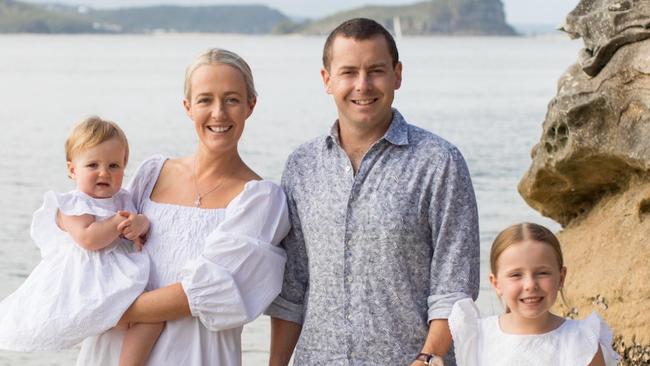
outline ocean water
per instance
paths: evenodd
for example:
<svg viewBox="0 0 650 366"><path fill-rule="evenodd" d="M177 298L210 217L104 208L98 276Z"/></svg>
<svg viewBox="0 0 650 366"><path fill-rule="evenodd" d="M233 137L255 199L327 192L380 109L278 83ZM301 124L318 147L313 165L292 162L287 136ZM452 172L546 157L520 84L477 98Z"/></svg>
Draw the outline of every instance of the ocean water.
<svg viewBox="0 0 650 366"><path fill-rule="evenodd" d="M334 103L324 91L319 74L323 38L294 36L170 35L70 36L0 35L0 223L0 298L4 298L19 286L39 260L39 255L29 236L30 215L40 206L43 193L48 190L66 191L74 187L66 175L63 142L71 126L83 117L94 114L116 121L123 127L130 141L131 157L126 180L141 160L155 153L180 156L193 153L196 141L191 123L185 115L181 105L184 69L197 53L210 47L228 48L242 55L251 64L259 94L256 110L248 121L240 147L243 158L263 177L278 182L287 155L302 142L327 132L336 115ZM530 151L541 135L546 106L555 93L556 82L565 69L576 60L580 43L563 37L477 38L416 37L397 40L404 67L402 88L396 94L395 105L410 122L439 134L459 147L468 162L479 204L482 254L482 285L478 303L485 314L502 311L489 287L486 260L491 242L499 230L518 221L534 221L559 229L557 225L528 207L516 191L517 184L530 163ZM245 327L243 337L244 365L266 362L269 339L269 319L263 317ZM77 349L63 351L24 354L0 351L0 365L73 365Z"/></svg>

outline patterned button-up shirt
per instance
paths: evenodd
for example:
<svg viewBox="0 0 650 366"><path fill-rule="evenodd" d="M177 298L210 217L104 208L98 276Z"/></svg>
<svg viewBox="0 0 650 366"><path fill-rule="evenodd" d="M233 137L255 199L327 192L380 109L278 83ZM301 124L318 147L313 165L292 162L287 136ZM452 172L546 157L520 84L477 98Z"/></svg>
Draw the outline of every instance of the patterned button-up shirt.
<svg viewBox="0 0 650 366"><path fill-rule="evenodd" d="M288 258L282 292L267 311L267 315L303 324L294 359L294 365L385 365L396 366L409 365L422 348L428 332L428 320L448 318L453 303L462 298L477 297L479 285L479 243L477 210L471 180L463 157L454 146L432 133L408 124L397 110L393 110L393 117L389 129L365 154L355 175L351 162L339 143L337 121L328 135L303 144L289 158L281 181L288 198L292 229L283 242ZM445 364L453 365L453 355L449 355Z"/></svg>

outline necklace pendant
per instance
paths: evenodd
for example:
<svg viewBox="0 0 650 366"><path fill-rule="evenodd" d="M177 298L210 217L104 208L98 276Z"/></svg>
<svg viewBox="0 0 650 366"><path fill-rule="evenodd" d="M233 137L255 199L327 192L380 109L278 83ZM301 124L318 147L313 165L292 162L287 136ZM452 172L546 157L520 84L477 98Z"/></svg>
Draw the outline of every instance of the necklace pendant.
<svg viewBox="0 0 650 366"><path fill-rule="evenodd" d="M201 203L201 196L199 196L201 195L197 196L193 203L195 207L200 207Z"/></svg>

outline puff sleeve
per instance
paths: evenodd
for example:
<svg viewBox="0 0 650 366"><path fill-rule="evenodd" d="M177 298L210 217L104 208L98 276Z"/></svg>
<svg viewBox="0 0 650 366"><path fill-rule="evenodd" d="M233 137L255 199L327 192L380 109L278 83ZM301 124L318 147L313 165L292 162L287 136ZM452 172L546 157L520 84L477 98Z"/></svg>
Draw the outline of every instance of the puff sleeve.
<svg viewBox="0 0 650 366"><path fill-rule="evenodd" d="M597 313L593 312L590 316L583 320L578 321L580 331L574 334L566 343L570 345L569 349L576 351L570 358L571 364L582 364L586 365L591 362L599 348L601 349L606 366L614 366L618 364L619 355L612 349L613 338L613 334L611 330L603 320Z"/></svg>
<svg viewBox="0 0 650 366"><path fill-rule="evenodd" d="M61 193L50 191L44 194L43 205L34 213L30 229L30 233L34 241L41 252L41 256L45 257L53 253L62 248L61 243L67 242L68 234L60 230L56 224L56 219L57 211L69 216L91 215L95 216L98 221L114 215L121 209L132 210L131 195L126 191L122 189L116 193L113 197L101 199L93 198L77 190Z"/></svg>
<svg viewBox="0 0 650 366"><path fill-rule="evenodd" d="M130 192L132 196L132 201L136 211L141 213L144 200L150 196L156 181L157 181L162 167L167 158L161 155L153 155L142 162L137 169L133 177L126 186L126 190Z"/></svg>
<svg viewBox="0 0 650 366"><path fill-rule="evenodd" d="M456 302L453 306L448 320L449 326L452 336L457 365L460 366L478 366L478 349L480 326L479 327L480 316L479 311L474 302L469 297Z"/></svg>
<svg viewBox="0 0 650 366"><path fill-rule="evenodd" d="M280 292L286 259L284 251L277 246L289 229L287 206L285 196L280 187L268 181L253 181L246 184L243 192L230 203L226 210L224 219L206 239L204 250L200 258L187 262L183 269L181 284L187 296L192 315L199 318L206 328L216 331L237 327L253 320L267 307Z"/></svg>

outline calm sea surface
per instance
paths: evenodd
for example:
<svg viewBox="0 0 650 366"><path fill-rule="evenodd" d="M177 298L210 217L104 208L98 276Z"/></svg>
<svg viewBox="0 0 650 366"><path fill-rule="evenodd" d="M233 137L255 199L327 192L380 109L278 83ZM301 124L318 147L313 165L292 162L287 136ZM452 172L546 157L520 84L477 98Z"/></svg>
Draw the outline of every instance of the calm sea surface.
<svg viewBox="0 0 650 366"><path fill-rule="evenodd" d="M51 189L65 191L74 187L66 176L63 143L71 125L85 116L96 114L119 123L128 135L132 147L128 176L143 159L155 153L177 156L192 154L196 141L192 126L181 107L184 68L198 52L210 47L221 47L235 51L247 59L253 70L259 94L257 109L249 120L240 146L244 159L265 178L278 181L287 155L303 141L327 132L336 115L333 101L324 91L319 77L320 56L324 38L288 36L174 35L144 36L13 36L0 36L0 223L0 300L19 286L39 260L39 255L29 236L30 215L40 206L43 192ZM514 222L528 220L559 227L526 206L516 191L517 183L530 163L530 150L539 138L547 104L555 93L556 80L576 58L580 43L556 36L541 38L405 38L397 41L404 67L402 89L397 92L395 104L410 122L435 132L458 146L468 162L477 195L480 214L483 282L478 304L487 315L501 310L488 285L486 259L491 241L499 230ZM245 366L267 360L269 321L263 317L245 328L243 337ZM74 363L77 349L67 351L26 354L0 352L0 365L69 365Z"/></svg>

